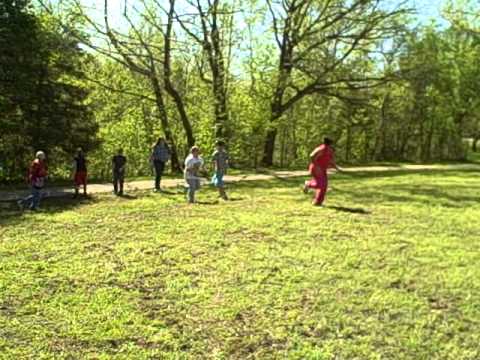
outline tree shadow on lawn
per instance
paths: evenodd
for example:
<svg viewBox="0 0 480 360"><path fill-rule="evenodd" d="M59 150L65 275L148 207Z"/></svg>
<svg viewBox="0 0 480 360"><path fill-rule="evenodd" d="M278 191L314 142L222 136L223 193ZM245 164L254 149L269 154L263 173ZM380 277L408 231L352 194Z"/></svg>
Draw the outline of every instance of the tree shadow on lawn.
<svg viewBox="0 0 480 360"><path fill-rule="evenodd" d="M30 214L53 214L74 209L86 205L98 203L103 200L96 197L89 196L85 197L81 196L78 198L72 198L72 196L52 197L42 199L39 211L32 211L27 209L22 212L18 207L16 201L4 202L0 202L0 226L14 225L28 219Z"/></svg>
<svg viewBox="0 0 480 360"><path fill-rule="evenodd" d="M453 208L464 208L468 206L478 204L480 196L472 194L472 186L462 184L463 179L472 179L472 175L479 175L477 170L449 170L393 170L378 172L364 172L345 174L339 174L332 178L330 189L333 193L327 197L338 195L347 195L348 202L361 203L380 203L384 202L393 203L420 203L428 206L437 205ZM427 178L415 179L410 185L404 181L400 184L389 184L387 179L404 176L407 180L410 175L432 177L440 180L448 176L454 176L458 179L458 183L433 185ZM294 187L302 187L305 177L297 177L293 178L280 178L267 187L283 186ZM374 188L364 183L365 180L382 178L386 180L384 184L378 185Z"/></svg>
<svg viewBox="0 0 480 360"><path fill-rule="evenodd" d="M417 185L408 186L400 185L398 186L383 186L381 191L375 191L362 189L354 190L336 189L339 194L347 195L350 201L354 201L362 203L365 201L371 203L373 199L376 204L384 202L393 203L403 203L422 204L427 206L438 205L451 208L465 208L466 206L478 204L479 196L454 195L445 190L428 188L422 188Z"/></svg>
<svg viewBox="0 0 480 360"><path fill-rule="evenodd" d="M423 170L395 169L390 170L374 171L351 171L347 170L344 172L336 173L334 178L345 179L345 180L358 178L362 179L385 178L414 175L417 176L442 176L440 175L449 176L453 176L461 178L464 177L470 177L473 175L478 175L480 170L468 169L428 169Z"/></svg>

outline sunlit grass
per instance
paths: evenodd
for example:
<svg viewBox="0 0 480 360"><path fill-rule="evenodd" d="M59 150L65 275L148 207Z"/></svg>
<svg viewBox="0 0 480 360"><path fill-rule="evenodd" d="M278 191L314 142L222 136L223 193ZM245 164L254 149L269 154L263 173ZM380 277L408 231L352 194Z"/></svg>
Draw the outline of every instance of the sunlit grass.
<svg viewBox="0 0 480 360"><path fill-rule="evenodd" d="M478 359L480 355L480 210L478 186L480 178L476 172L432 171L419 173L357 174L332 177L326 208L311 208L309 198L299 191L303 179L237 184L229 191L232 201L219 202L213 189L202 188L197 198L203 203L189 207L181 194L134 193L130 199L104 195L79 203L68 200L46 201L44 212L20 215L12 209L2 211L0 225L0 359L77 358L106 359L196 358L389 359Z"/></svg>

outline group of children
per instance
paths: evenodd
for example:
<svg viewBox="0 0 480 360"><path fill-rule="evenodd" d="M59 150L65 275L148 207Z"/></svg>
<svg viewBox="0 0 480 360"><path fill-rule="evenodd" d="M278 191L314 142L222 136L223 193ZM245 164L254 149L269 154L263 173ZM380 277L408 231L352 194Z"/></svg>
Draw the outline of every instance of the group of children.
<svg viewBox="0 0 480 360"><path fill-rule="evenodd" d="M332 146L333 142L330 138L325 138L323 143L313 150L310 156L311 160L309 169L312 179L304 183L304 192L308 193L309 188L316 191L312 204L316 206L322 206L327 191L328 183L327 170L332 167L338 170L343 171L335 164L334 150ZM25 198L18 201L18 205L23 209L27 207L32 210L38 209L41 197L41 191L45 184L48 173L45 161L45 155L44 151L38 151L35 158L30 165L28 179L31 189L31 194ZM195 202L195 194L200 188L200 176L204 162L200 154L200 150L197 146L193 146L184 163L184 178L187 191L187 200L190 204ZM218 189L220 198L228 200L223 179L229 166L229 157L223 141L217 141L215 150L211 156L214 172L211 182ZM170 149L163 138L159 138L153 147L150 157L151 164L155 171L155 192L161 192L160 185L166 163L170 158ZM79 196L79 190L83 185L83 193L87 196L87 162L83 149L78 149L73 164L73 177L75 189L74 197ZM112 159L112 171L114 195L123 196L125 174L127 159L123 154L123 150L119 149Z"/></svg>
<svg viewBox="0 0 480 360"><path fill-rule="evenodd" d="M48 174L45 159L46 157L44 151L38 151L34 159L30 165L28 175L28 180L31 190L30 195L18 201L18 205L22 210L26 208L33 210L37 210L40 204L41 192L45 184ZM184 167L184 176L187 193L187 200L190 204L195 202L195 193L200 187L200 174L205 161L200 155L200 150L197 146L193 146L185 160ZM212 162L214 170L214 174L211 180L212 184L219 190L219 194L222 199L228 200L223 179L227 171L229 164L229 157L225 149L225 143L219 140L216 144L216 149L212 155ZM163 138L159 138L153 147L150 157L150 161L155 173L154 192L161 192L160 185L166 163L170 158L170 151L167 144ZM83 194L87 196L87 160L82 149L79 148L74 158L73 165L74 198L78 197L81 187L83 187ZM123 153L123 149L119 149L112 159L112 167L113 189L114 194L118 196L122 196L124 192L124 182L126 170L127 159Z"/></svg>
<svg viewBox="0 0 480 360"><path fill-rule="evenodd" d="M195 192L200 188L201 181L200 174L205 161L200 155L200 148L194 145L190 150L189 154L186 158L184 164L184 178L187 191L187 199L189 203L195 203ZM212 156L212 162L214 169L214 174L211 181L212 184L219 189L219 194L222 199L227 200L228 198L226 194L223 180L223 176L227 173L229 157L225 149L225 143L222 141L218 141L215 146L216 148ZM155 172L154 192L158 192L162 191L160 186L166 162L171 158L170 150L166 142L163 138L159 138L155 145L153 146L150 158L151 165Z"/></svg>

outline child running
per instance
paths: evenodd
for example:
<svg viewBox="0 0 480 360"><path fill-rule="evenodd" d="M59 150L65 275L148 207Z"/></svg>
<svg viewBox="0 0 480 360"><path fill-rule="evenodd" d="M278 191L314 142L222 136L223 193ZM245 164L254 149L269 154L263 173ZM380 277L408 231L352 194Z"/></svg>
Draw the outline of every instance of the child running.
<svg viewBox="0 0 480 360"><path fill-rule="evenodd" d="M212 155L212 160L214 168L214 174L211 180L211 182L214 186L218 188L220 197L225 200L228 200L225 190L223 178L227 171L229 163L229 157L225 149L225 143L222 141L218 141L216 144L216 149Z"/></svg>
<svg viewBox="0 0 480 360"><path fill-rule="evenodd" d="M312 204L316 206L322 206L324 201L328 186L328 177L327 172L328 168L332 167L339 171L343 170L337 166L335 162L334 150L332 146L333 142L330 138L324 138L324 142L312 151L310 155L311 161L309 167L309 171L312 176L311 180L305 182L304 188L304 192L307 193L309 188L317 190Z"/></svg>
<svg viewBox="0 0 480 360"><path fill-rule="evenodd" d="M184 174L185 180L188 186L187 197L188 203L195 203L195 193L200 187L200 178L198 177L200 169L203 164L203 159L199 156L200 152L198 146L192 146L190 153L185 160L185 165Z"/></svg>
<svg viewBox="0 0 480 360"><path fill-rule="evenodd" d="M47 169L45 161L46 157L44 151L37 151L34 159L31 164L29 168L28 177L28 181L31 187L31 194L25 198L20 200L17 202L22 211L27 208L33 211L38 210L40 205L41 195L42 190L45 185L47 174Z"/></svg>
<svg viewBox="0 0 480 360"><path fill-rule="evenodd" d="M87 161L84 153L81 147L77 149L77 154L74 158L73 166L74 178L74 183L75 191L74 198L78 197L79 193L80 186L83 186L83 192L84 196L87 196L87 166L86 168Z"/></svg>
<svg viewBox="0 0 480 360"><path fill-rule="evenodd" d="M123 194L125 171L127 159L123 154L123 149L118 149L117 154L112 159L113 184L114 188L114 194L118 196L122 196Z"/></svg>

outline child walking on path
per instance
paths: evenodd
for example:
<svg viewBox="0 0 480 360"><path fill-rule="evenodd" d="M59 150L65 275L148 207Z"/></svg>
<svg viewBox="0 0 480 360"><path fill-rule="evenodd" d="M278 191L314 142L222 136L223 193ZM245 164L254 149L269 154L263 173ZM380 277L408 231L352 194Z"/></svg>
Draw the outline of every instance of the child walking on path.
<svg viewBox="0 0 480 360"><path fill-rule="evenodd" d="M333 167L339 171L343 171L335 164L334 150L332 146L333 142L330 138L324 138L324 143L314 149L310 155L311 159L311 162L309 166L309 171L312 176L311 180L305 182L304 191L306 194L309 189L317 189L312 204L316 206L322 206L325 198L328 187L328 180L327 169Z"/></svg>
<svg viewBox="0 0 480 360"><path fill-rule="evenodd" d="M40 203L42 193L41 193L46 181L47 173L47 168L45 162L46 157L44 151L37 151L35 158L32 162L29 168L28 177L28 181L31 187L31 194L25 198L18 201L18 205L23 211L26 207L33 211L38 210Z"/></svg>
<svg viewBox="0 0 480 360"><path fill-rule="evenodd" d="M195 193L200 187L200 178L198 177L200 168L203 164L203 159L199 156L200 152L198 146L193 146L190 153L185 160L185 165L184 174L185 180L188 185L187 195L187 199L189 203L195 203Z"/></svg>
<svg viewBox="0 0 480 360"><path fill-rule="evenodd" d="M87 194L87 161L84 152L80 147L77 151L77 155L75 156L73 164L74 178L74 183L75 191L74 198L78 197L79 193L80 186L83 186L83 193L85 197Z"/></svg>
<svg viewBox="0 0 480 360"><path fill-rule="evenodd" d="M229 157L225 149L225 143L222 141L218 141L216 144L216 149L212 156L212 160L214 167L214 174L211 180L211 182L214 186L218 188L220 197L225 200L228 200L225 190L223 178L227 171L229 163Z"/></svg>
<svg viewBox="0 0 480 360"><path fill-rule="evenodd" d="M121 196L123 195L124 182L125 172L125 168L127 160L123 153L123 149L119 149L116 154L112 159L113 184L114 188L114 194Z"/></svg>
<svg viewBox="0 0 480 360"><path fill-rule="evenodd" d="M166 162L170 159L170 151L167 144L163 138L159 138L155 145L153 146L152 153L150 157L150 160L154 168L155 172L155 192L160 192L161 190L160 186L161 178L163 174L165 167Z"/></svg>

